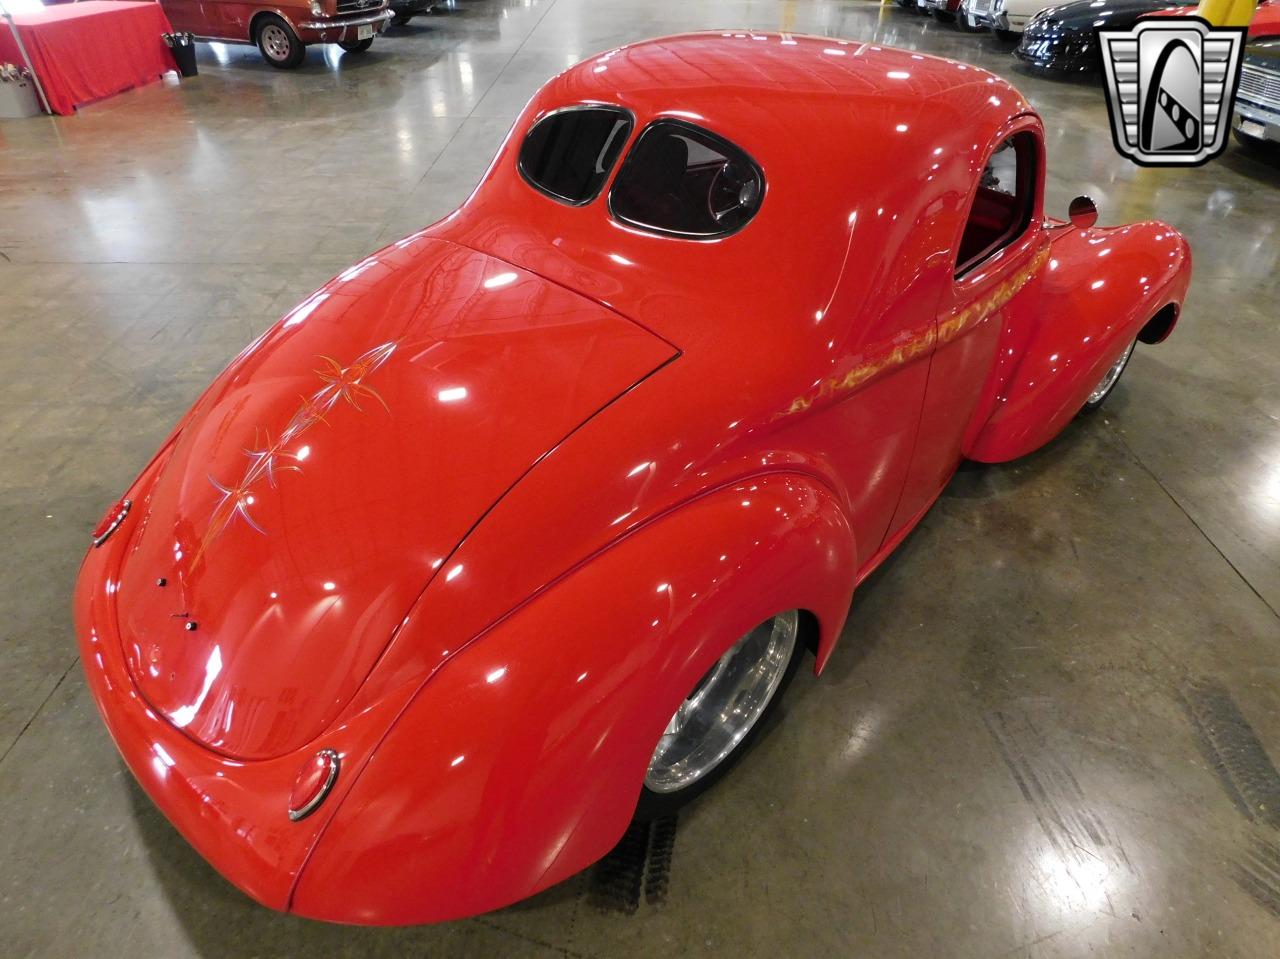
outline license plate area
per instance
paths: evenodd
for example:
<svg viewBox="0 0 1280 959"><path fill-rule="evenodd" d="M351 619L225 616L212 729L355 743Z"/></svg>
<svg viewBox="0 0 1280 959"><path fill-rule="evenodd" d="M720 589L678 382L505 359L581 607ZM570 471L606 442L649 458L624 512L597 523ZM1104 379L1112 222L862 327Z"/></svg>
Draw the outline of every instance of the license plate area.
<svg viewBox="0 0 1280 959"><path fill-rule="evenodd" d="M1266 130L1265 125L1246 119L1242 119L1238 128L1244 134L1260 139L1265 138Z"/></svg>
<svg viewBox="0 0 1280 959"><path fill-rule="evenodd" d="M364 40L373 38L375 34L374 26L371 24L360 26L357 29L357 40Z"/></svg>

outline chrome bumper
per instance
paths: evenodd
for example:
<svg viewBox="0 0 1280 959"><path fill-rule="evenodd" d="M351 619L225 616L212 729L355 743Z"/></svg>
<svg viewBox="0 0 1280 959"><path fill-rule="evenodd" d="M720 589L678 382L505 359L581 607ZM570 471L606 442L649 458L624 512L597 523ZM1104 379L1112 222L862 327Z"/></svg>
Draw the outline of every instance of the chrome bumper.
<svg viewBox="0 0 1280 959"><path fill-rule="evenodd" d="M987 28L992 29L996 27L996 18L989 7L983 10L974 10L962 3L958 12L959 18L969 25L974 29Z"/></svg>
<svg viewBox="0 0 1280 959"><path fill-rule="evenodd" d="M384 22L392 19L392 13L389 9L383 8L368 14L363 14L345 17L336 17L328 19L315 21L307 21L298 23L298 29L320 31L341 31L345 33L346 29Z"/></svg>
<svg viewBox="0 0 1280 959"><path fill-rule="evenodd" d="M1265 108L1261 108L1239 99L1238 94L1232 124L1234 129L1240 129L1244 122L1261 127L1260 131L1255 128L1244 131L1249 135L1269 142L1280 143L1280 114Z"/></svg>

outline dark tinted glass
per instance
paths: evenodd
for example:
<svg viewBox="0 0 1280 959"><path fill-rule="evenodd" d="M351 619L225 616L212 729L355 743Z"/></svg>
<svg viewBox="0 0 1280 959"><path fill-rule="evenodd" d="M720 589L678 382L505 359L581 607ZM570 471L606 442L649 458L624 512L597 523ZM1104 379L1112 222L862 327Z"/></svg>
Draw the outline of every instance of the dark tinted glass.
<svg viewBox="0 0 1280 959"><path fill-rule="evenodd" d="M632 123L630 115L620 109L585 107L565 110L550 115L537 122L527 135L520 151L519 168L526 179L539 189L570 204L584 204L597 196L629 135Z"/></svg>
<svg viewBox="0 0 1280 959"><path fill-rule="evenodd" d="M723 236L742 228L759 209L764 190L763 176L757 164L740 149L708 131L677 121L657 121L644 130L625 160L610 192L609 203L613 215L634 225L659 232L698 238Z"/></svg>

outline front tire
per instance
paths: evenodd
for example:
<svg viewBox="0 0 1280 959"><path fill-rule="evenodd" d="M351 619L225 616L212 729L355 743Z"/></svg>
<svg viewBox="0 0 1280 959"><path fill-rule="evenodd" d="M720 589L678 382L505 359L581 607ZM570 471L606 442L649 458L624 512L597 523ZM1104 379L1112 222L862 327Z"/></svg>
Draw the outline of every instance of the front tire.
<svg viewBox="0 0 1280 959"><path fill-rule="evenodd" d="M1128 345L1125 351L1108 370L1086 401L1081 411L1085 414L1091 413L1100 408L1111 394L1124 371L1133 353L1137 340Z"/></svg>
<svg viewBox="0 0 1280 959"><path fill-rule="evenodd" d="M791 610L771 617L740 638L711 668L694 687L671 718L650 760L635 818L644 821L670 816L714 785L755 744L769 717L775 712L803 656L798 610Z"/></svg>
<svg viewBox="0 0 1280 959"><path fill-rule="evenodd" d="M409 24L414 18L416 14L412 13L407 13L393 12L392 24L399 26L403 26Z"/></svg>
<svg viewBox="0 0 1280 959"><path fill-rule="evenodd" d="M275 15L265 15L258 23L255 40L263 57L269 65L279 69L292 69L299 65L305 57L305 47L285 20Z"/></svg>
<svg viewBox="0 0 1280 959"><path fill-rule="evenodd" d="M373 45L373 38L368 38L358 41L338 43L340 47L345 53L354 54L360 54L365 52Z"/></svg>

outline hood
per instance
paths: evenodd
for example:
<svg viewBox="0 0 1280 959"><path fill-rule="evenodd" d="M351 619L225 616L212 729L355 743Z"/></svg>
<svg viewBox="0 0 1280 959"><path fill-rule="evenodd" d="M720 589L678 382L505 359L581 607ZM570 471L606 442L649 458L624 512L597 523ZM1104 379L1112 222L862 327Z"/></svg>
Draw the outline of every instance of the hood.
<svg viewBox="0 0 1280 959"><path fill-rule="evenodd" d="M1257 40L1247 45L1244 52L1244 61L1252 67L1272 73L1280 73L1280 37Z"/></svg>
<svg viewBox="0 0 1280 959"><path fill-rule="evenodd" d="M1044 26L1055 25L1067 30L1092 32L1094 26L1121 29L1136 24L1141 16L1170 8L1175 5L1165 0L1078 0L1074 2L1055 6L1043 10L1036 19L1035 25Z"/></svg>
<svg viewBox="0 0 1280 959"><path fill-rule="evenodd" d="M192 410L144 503L122 568L117 606L127 663L143 698L193 739L236 758L266 758L300 748L329 726L361 685L418 596L468 531L515 482L568 433L677 352L672 346L608 309L503 261L442 241L419 236L402 241L345 272L291 313L225 371Z"/></svg>

